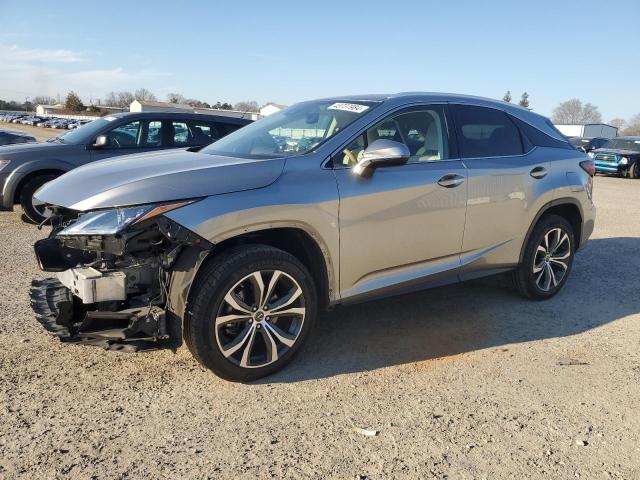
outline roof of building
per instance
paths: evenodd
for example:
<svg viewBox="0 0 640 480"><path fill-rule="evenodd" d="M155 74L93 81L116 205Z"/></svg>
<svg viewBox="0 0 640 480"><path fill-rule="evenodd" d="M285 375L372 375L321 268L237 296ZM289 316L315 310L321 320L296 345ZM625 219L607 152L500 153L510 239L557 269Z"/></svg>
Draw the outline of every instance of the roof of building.
<svg viewBox="0 0 640 480"><path fill-rule="evenodd" d="M189 109L193 109L192 105L185 104L166 102L150 101L142 100L144 101L138 100L133 100L144 106L148 106L166 108L174 108Z"/></svg>

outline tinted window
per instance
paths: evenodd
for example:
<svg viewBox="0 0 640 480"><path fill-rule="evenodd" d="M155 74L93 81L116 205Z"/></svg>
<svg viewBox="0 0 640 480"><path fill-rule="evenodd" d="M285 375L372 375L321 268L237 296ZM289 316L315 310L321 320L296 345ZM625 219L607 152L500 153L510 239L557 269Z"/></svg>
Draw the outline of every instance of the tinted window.
<svg viewBox="0 0 640 480"><path fill-rule="evenodd" d="M488 157L519 155L523 153L523 147L520 133L516 126L504 112L489 108L470 106L455 106L459 141L463 158Z"/></svg>
<svg viewBox="0 0 640 480"><path fill-rule="evenodd" d="M410 156L409 162L423 162L443 160L449 158L446 124L443 117L443 113L441 107L426 107L422 109L415 109L393 114L381 121L351 142L334 160L334 166L352 166L362 159L365 149L374 141L380 139L386 139L403 143L409 148Z"/></svg>
<svg viewBox="0 0 640 480"><path fill-rule="evenodd" d="M162 122L158 120L147 120L141 121L137 120L117 127L108 132L109 143L108 148L137 148L162 147Z"/></svg>

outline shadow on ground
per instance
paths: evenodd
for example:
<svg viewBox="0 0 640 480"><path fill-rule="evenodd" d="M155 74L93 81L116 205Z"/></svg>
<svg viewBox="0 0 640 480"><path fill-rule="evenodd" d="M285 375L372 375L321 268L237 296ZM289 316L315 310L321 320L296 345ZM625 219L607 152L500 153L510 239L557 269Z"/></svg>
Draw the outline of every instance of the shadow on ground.
<svg viewBox="0 0 640 480"><path fill-rule="evenodd" d="M321 317L308 345L285 370L264 380L265 383L291 382L332 376L347 373L373 370L389 366L421 361L510 344L579 334L640 311L640 295L636 284L640 267L640 238L593 239L577 256L571 277L563 290L552 299L542 302L529 301L514 293L506 276L494 277L338 309Z"/></svg>

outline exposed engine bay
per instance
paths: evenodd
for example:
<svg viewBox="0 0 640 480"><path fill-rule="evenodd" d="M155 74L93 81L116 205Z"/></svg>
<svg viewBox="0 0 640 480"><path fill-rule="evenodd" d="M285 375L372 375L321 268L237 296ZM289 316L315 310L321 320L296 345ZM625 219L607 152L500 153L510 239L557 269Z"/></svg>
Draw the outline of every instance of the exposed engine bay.
<svg viewBox="0 0 640 480"><path fill-rule="evenodd" d="M31 292L32 306L40 322L50 331L60 337L62 341L98 345L111 349L126 350L152 349L170 345L180 341L179 334L171 334L176 331L167 313L167 291L172 269L183 248L209 250L213 247L209 242L161 214L184 203L156 205L82 213L53 207L54 214L49 221L53 230L48 238L36 242L34 248L41 270L56 273L56 278L33 282Z"/></svg>

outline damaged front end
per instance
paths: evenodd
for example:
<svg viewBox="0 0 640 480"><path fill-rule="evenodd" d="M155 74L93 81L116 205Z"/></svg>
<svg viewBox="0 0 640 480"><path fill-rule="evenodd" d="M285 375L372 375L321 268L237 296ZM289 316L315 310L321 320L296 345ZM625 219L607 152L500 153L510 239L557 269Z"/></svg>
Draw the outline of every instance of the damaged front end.
<svg viewBox="0 0 640 480"><path fill-rule="evenodd" d="M208 251L213 247L209 242L162 214L193 202L193 200L178 202L100 210L84 213L53 207L54 215L50 220L53 228L50 236L35 243L34 248L40 268L44 271L57 273L55 278L32 282L31 301L33 310L44 327L65 342L99 345L109 349L128 350L147 349L178 345L181 339L179 318L167 311L168 286L172 269L181 251L186 248Z"/></svg>

